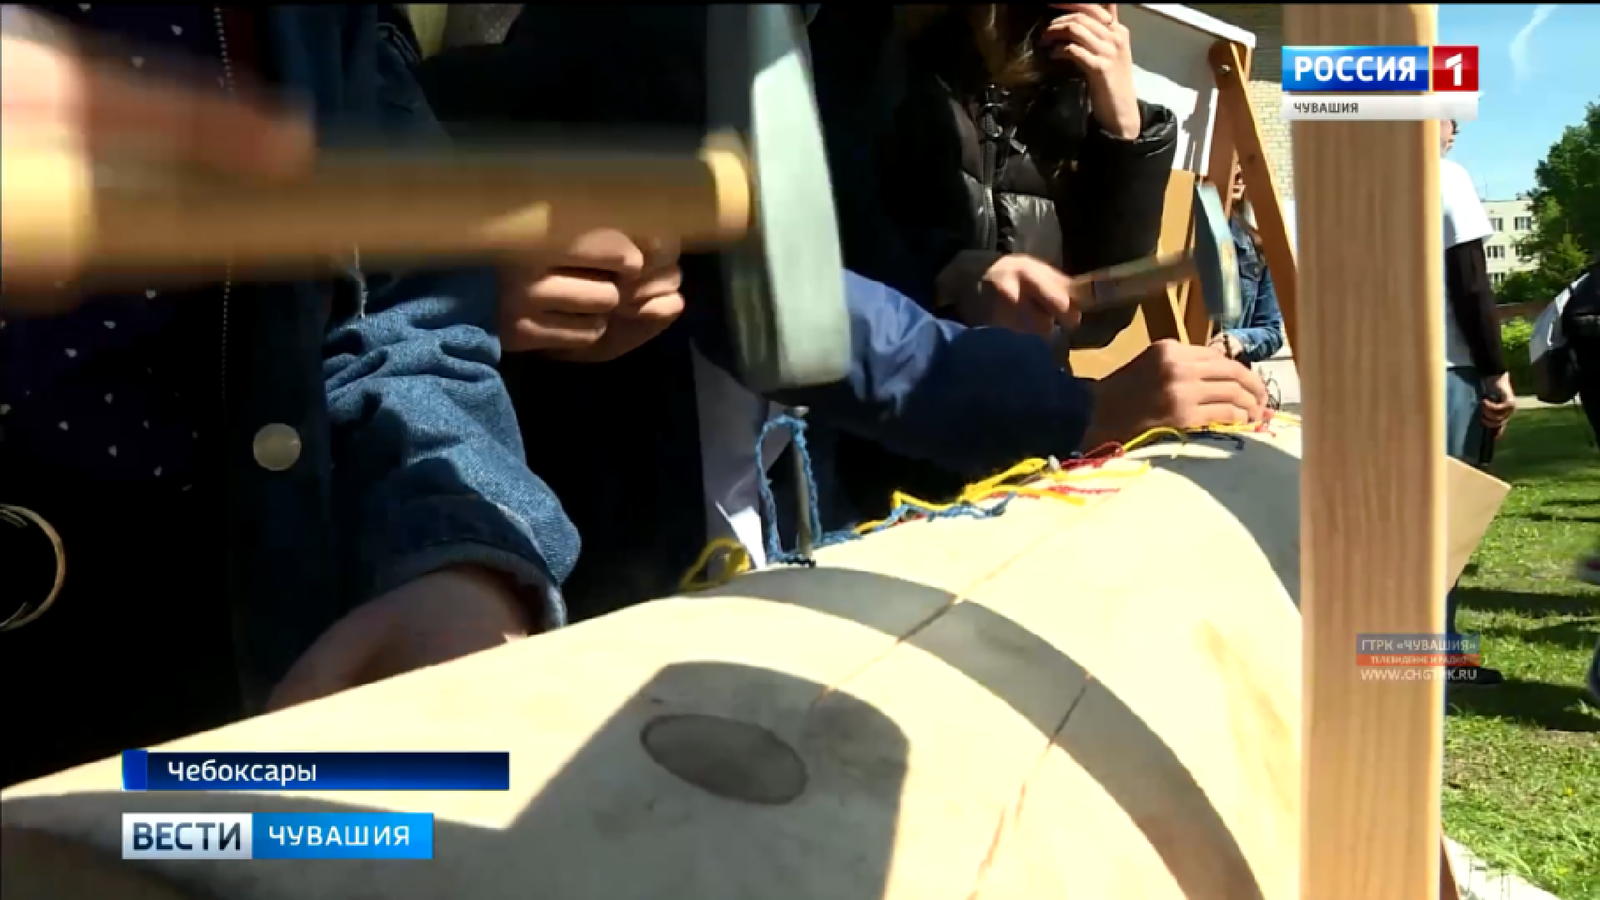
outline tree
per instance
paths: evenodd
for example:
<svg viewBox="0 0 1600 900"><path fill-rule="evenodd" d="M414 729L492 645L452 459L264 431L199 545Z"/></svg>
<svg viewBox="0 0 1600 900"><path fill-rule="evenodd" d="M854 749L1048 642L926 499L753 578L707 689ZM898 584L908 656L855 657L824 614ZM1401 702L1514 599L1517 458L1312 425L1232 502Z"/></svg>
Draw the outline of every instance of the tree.
<svg viewBox="0 0 1600 900"><path fill-rule="evenodd" d="M1498 304L1547 303L1568 286L1588 264L1590 255L1583 250L1571 234L1560 235L1554 246L1539 255L1539 265L1534 269L1510 274L1495 289L1496 300Z"/></svg>
<svg viewBox="0 0 1600 900"><path fill-rule="evenodd" d="M1518 251L1540 259L1534 274L1539 289L1554 289L1542 296L1547 299L1565 287L1600 250L1600 103L1587 104L1584 123L1566 128L1535 171L1535 189L1529 194L1534 221L1533 234L1518 246Z"/></svg>

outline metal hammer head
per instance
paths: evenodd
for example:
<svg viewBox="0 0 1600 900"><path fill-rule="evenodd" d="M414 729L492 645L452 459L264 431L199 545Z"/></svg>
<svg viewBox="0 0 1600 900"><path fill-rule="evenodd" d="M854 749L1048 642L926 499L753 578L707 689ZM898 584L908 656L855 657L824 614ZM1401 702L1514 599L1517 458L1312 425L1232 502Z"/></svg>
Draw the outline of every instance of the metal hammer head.
<svg viewBox="0 0 1600 900"><path fill-rule="evenodd" d="M1197 183L1193 204L1195 223L1194 263L1202 295L1209 317L1215 322L1232 328L1242 316L1242 302L1236 255L1229 223L1216 187L1208 183Z"/></svg>
<svg viewBox="0 0 1600 900"><path fill-rule="evenodd" d="M724 265L731 326L746 384L759 391L840 381L848 373L850 338L838 228L819 116L811 82L804 22L794 5L717 4L708 7L708 126L713 132L730 131L742 137L752 165L756 200L755 222L747 241L726 253Z"/></svg>

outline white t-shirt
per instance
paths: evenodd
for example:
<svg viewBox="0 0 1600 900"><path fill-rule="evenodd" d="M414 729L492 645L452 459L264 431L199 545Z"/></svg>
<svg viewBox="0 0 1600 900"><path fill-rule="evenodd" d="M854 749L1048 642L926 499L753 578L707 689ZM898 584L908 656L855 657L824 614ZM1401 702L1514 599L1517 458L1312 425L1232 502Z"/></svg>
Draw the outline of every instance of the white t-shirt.
<svg viewBox="0 0 1600 900"><path fill-rule="evenodd" d="M692 352L699 424L707 535L709 539L734 537L747 549L755 568L766 566L764 535L754 446L766 421L782 413L783 408L750 391L729 374L705 358L696 347ZM761 471L766 473L790 441L790 431L779 428L769 433L762 447Z"/></svg>
<svg viewBox="0 0 1600 900"><path fill-rule="evenodd" d="M1493 232L1470 176L1461 165L1448 159L1440 159L1440 195L1443 218L1443 246L1445 250L1473 241L1489 237ZM1471 366L1473 361L1447 297L1445 316L1445 361L1448 368Z"/></svg>

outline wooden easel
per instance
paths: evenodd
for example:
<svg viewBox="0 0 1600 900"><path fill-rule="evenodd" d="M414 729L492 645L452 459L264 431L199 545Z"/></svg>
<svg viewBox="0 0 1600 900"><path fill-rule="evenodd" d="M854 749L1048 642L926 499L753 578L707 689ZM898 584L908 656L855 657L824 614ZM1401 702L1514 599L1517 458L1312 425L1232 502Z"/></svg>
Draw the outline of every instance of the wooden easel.
<svg viewBox="0 0 1600 900"><path fill-rule="evenodd" d="M1262 144L1259 127L1245 87L1253 52L1245 43L1220 38L1213 43L1207 55L1216 90L1215 117L1209 138L1208 164L1204 175L1179 168L1171 172L1167 187L1158 251L1171 253L1193 245L1192 211L1193 189L1198 180L1217 185L1226 212L1233 212L1230 187L1235 159L1242 165L1247 183L1246 196L1255 212L1268 267L1272 273L1290 347L1295 347L1299 314L1295 254L1275 181ZM1101 378L1125 364L1152 342L1168 338L1203 345L1210 337L1212 327L1198 293L1197 281L1171 287L1164 296L1145 302L1135 323L1105 349L1073 352L1072 363L1076 375Z"/></svg>

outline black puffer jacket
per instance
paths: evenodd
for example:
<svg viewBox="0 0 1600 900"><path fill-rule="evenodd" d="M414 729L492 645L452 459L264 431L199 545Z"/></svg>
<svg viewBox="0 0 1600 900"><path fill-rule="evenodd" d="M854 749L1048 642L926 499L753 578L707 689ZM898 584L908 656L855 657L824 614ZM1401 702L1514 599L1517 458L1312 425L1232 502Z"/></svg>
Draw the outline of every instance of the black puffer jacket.
<svg viewBox="0 0 1600 900"><path fill-rule="evenodd" d="M1176 149L1176 121L1170 110L1141 103L1142 132L1133 142L1112 138L1083 115L1068 115L1074 99L1057 90L1004 99L985 123L986 75L959 13L949 14L907 42L895 6L823 6L809 28L816 93L823 116L846 266L935 308L936 276L958 252L971 248L1031 254L1073 275L1144 257L1156 250L1166 189ZM886 514L891 493L898 488L924 498L943 499L960 490L962 477L814 425L811 449L834 474L843 499L859 518ZM1075 347L1104 346L1133 321L1133 309L1087 318L1072 337ZM980 124L991 124L1001 139L986 140Z"/></svg>
<svg viewBox="0 0 1600 900"><path fill-rule="evenodd" d="M847 266L931 305L937 273L962 249L1030 254L1075 274L1141 258L1156 251L1166 187L1176 149L1177 124L1169 109L1141 103L1142 133L1132 142L1110 137L1086 116L1087 103L1064 84L1008 97L987 84L984 67L966 32L966 17L949 13L907 43L890 7L824 5L810 28L819 103L829 121L829 142ZM1132 310L1088 322L1074 340L1077 346L1102 346L1132 321Z"/></svg>

